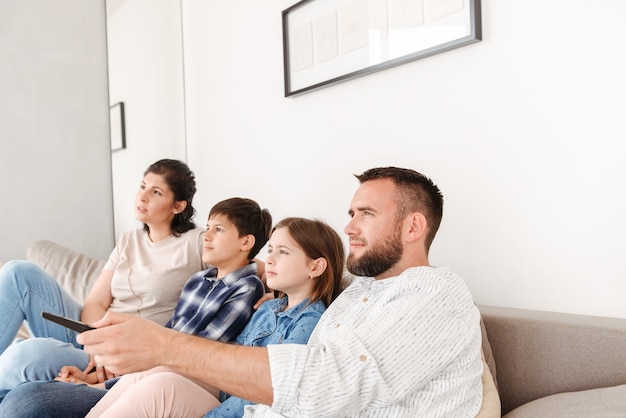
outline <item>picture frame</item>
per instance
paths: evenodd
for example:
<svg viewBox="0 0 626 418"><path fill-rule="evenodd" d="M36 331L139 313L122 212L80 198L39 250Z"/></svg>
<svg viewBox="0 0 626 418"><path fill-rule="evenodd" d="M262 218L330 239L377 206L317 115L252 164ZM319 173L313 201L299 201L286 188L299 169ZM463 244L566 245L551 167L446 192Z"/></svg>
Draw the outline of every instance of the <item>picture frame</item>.
<svg viewBox="0 0 626 418"><path fill-rule="evenodd" d="M111 147L111 151L117 151L126 148L125 117L125 113L124 102L119 102L110 107L110 125Z"/></svg>
<svg viewBox="0 0 626 418"><path fill-rule="evenodd" d="M482 40L480 0L301 0L282 12L284 87L285 97L292 96L437 54Z"/></svg>

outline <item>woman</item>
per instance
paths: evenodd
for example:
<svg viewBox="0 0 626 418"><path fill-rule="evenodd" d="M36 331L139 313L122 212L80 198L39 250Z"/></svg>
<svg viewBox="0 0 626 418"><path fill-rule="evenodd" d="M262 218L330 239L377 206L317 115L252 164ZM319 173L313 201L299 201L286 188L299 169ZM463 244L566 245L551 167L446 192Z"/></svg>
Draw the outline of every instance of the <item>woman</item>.
<svg viewBox="0 0 626 418"><path fill-rule="evenodd" d="M137 220L143 223L143 227L123 234L82 306L78 303L47 273L32 263L21 261L9 261L0 270L0 383L0 390L10 390L24 379L24 366L35 358L45 361L48 367L29 367L31 372L51 370L50 364L57 364L59 371L62 366L72 364L85 367L91 363L89 357L75 341L76 333L42 318L41 311L48 311L88 323L97 321L109 310L134 314L164 325L173 312L183 285L192 274L202 269L202 229L196 227L192 219L195 214L192 202L196 189L195 176L185 163L175 160L164 159L152 164L145 172L135 199L135 215ZM25 319L33 336L47 338L32 338L10 345L17 331ZM29 379L53 379L56 373L49 376L29 376Z"/></svg>

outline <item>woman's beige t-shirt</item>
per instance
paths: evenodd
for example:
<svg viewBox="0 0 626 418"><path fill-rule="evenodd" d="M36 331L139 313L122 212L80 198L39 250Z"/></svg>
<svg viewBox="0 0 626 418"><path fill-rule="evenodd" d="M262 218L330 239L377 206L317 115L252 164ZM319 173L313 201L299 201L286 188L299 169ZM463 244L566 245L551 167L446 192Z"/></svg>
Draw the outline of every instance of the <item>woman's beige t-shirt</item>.
<svg viewBox="0 0 626 418"><path fill-rule="evenodd" d="M155 244L150 240L147 233L141 229L123 233L103 269L114 271L111 286L113 301L109 309L112 311L133 314L163 325L169 320L175 308L183 286L193 273L203 270L202 255L202 238L205 231L199 227L177 236L172 236Z"/></svg>

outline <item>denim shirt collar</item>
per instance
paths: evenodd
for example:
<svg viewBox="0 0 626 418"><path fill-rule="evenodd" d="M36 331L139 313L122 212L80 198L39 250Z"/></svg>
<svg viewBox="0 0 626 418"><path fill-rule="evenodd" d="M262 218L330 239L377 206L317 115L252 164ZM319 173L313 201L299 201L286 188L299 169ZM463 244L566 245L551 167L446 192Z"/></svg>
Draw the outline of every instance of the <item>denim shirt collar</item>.
<svg viewBox="0 0 626 418"><path fill-rule="evenodd" d="M324 302L320 300L308 305L309 301L308 297L297 305L293 307L287 311L284 310L288 303L288 297L282 297L284 298L270 300L266 303L272 303L271 309L274 311L277 317L281 317L286 316L292 319L296 319L304 313L310 310L314 310L323 313L326 308Z"/></svg>

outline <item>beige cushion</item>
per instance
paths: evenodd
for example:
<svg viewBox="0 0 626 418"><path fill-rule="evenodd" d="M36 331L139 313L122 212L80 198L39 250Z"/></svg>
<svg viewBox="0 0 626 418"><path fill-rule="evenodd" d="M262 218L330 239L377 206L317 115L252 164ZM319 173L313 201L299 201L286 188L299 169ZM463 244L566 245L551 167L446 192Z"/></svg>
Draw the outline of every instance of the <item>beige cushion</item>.
<svg viewBox="0 0 626 418"><path fill-rule="evenodd" d="M48 240L33 241L26 250L26 259L36 264L45 270L60 283L63 288L75 299L80 303L84 303L89 291L100 274L105 263L103 260L98 260L77 252ZM22 338L28 338L30 334L24 323L15 337Z"/></svg>
<svg viewBox="0 0 626 418"><path fill-rule="evenodd" d="M483 370L482 380L483 390L483 397L480 411L475 418L501 418L501 405L499 395L485 358L484 352L482 352Z"/></svg>
<svg viewBox="0 0 626 418"><path fill-rule="evenodd" d="M611 387L575 392L560 393L535 400L521 406L506 414L504 418L564 418L609 418L626 417L626 385L620 385Z"/></svg>
<svg viewBox="0 0 626 418"><path fill-rule="evenodd" d="M88 293L100 274L105 263L103 260L98 260L77 252L48 240L33 241L26 250L26 259L33 262L46 271L60 283L63 288L75 299L80 303L84 303ZM30 334L24 323L15 337L22 338L28 338Z"/></svg>
<svg viewBox="0 0 626 418"><path fill-rule="evenodd" d="M69 294L82 304L91 288L97 279L105 264L105 261L92 258L72 250L48 240L39 240L31 243L27 249L27 259L41 267L54 277ZM21 338L28 338L30 334L25 323L19 331L16 337Z"/></svg>
<svg viewBox="0 0 626 418"><path fill-rule="evenodd" d="M489 368L492 380L496 390L498 390L498 386L496 370L496 365L492 350L482 316L481 317L480 324L482 336L482 347L483 359Z"/></svg>
<svg viewBox="0 0 626 418"><path fill-rule="evenodd" d="M105 261L92 258L45 239L31 243L27 249L27 259L41 267L54 277L69 294L82 304L91 288L100 274L105 264Z"/></svg>

